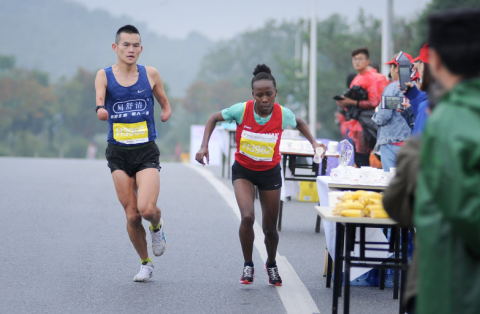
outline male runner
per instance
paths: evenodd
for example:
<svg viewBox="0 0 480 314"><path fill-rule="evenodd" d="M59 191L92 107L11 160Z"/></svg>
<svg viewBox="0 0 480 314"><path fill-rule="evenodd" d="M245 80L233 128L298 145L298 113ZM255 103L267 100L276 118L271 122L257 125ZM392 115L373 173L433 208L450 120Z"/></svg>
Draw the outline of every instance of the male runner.
<svg viewBox="0 0 480 314"><path fill-rule="evenodd" d="M115 43L111 45L118 58L117 63L112 66L98 71L95 81L96 97L96 112L99 119L108 122L109 129L106 156L112 175L117 195L125 211L127 222L127 230L131 241L141 260L141 267L139 272L132 280L139 282L147 282L153 275L153 264L148 254L147 248L146 233L142 225L142 217L150 222L150 231L152 238L152 247L154 255L159 256L163 254L166 248L166 244L160 210L156 205L159 192L159 159L160 153L155 141L157 137L154 120L154 95L162 108L161 117L162 122L167 121L171 115L171 108L165 94L161 78L156 68L138 65L137 61L143 49L139 32L133 25L127 25L120 28L116 34Z"/></svg>

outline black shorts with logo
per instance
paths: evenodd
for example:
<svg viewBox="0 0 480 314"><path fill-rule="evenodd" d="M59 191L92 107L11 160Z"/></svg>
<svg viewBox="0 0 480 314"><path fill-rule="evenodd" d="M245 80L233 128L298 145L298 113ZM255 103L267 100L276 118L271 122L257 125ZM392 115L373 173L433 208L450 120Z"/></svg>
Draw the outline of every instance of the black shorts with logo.
<svg viewBox="0 0 480 314"><path fill-rule="evenodd" d="M282 187L281 168L279 163L271 169L264 171L255 171L244 167L235 161L232 167L232 185L235 180L240 179L244 179L252 182L252 184L257 186L259 190L275 190Z"/></svg>
<svg viewBox="0 0 480 314"><path fill-rule="evenodd" d="M160 161L159 163L160 151L154 140L143 145L132 147L124 147L108 144L105 154L108 162L108 166L112 173L116 170L122 170L126 172L128 176L132 177L139 171L149 168L154 168L160 170Z"/></svg>

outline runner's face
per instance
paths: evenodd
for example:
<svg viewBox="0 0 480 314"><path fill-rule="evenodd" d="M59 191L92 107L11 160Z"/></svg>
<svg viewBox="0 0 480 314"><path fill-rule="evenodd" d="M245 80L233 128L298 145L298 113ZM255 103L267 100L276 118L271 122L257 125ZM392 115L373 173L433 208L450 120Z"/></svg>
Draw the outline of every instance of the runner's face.
<svg viewBox="0 0 480 314"><path fill-rule="evenodd" d="M266 116L272 113L273 107L277 93L277 88L276 90L274 86L273 81L264 79L262 79L253 83L253 87L252 96L254 97L257 114L261 115Z"/></svg>
<svg viewBox="0 0 480 314"><path fill-rule="evenodd" d="M143 49L141 45L141 39L139 34L135 34L121 33L120 38L118 44L113 44L113 50L117 53L119 61L129 64L135 64L137 61L139 56Z"/></svg>

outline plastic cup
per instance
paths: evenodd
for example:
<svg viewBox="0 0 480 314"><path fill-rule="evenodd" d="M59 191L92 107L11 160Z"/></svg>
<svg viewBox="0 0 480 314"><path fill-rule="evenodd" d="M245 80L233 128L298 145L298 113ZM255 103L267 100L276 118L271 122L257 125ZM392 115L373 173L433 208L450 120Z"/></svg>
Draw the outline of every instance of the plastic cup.
<svg viewBox="0 0 480 314"><path fill-rule="evenodd" d="M323 147L317 147L315 151L314 157L313 158L313 162L317 163L317 164L321 162L321 157L324 151Z"/></svg>

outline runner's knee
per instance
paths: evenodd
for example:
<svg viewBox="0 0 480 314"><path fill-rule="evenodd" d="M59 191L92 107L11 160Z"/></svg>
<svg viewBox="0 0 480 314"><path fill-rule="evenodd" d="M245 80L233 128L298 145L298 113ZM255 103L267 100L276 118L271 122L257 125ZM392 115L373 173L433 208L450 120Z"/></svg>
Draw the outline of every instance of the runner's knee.
<svg viewBox="0 0 480 314"><path fill-rule="evenodd" d="M141 217L138 212L129 212L131 213L127 213L127 224L132 227L138 227L140 224L141 226Z"/></svg>
<svg viewBox="0 0 480 314"><path fill-rule="evenodd" d="M245 226L252 227L255 221L254 217L250 215L245 215L247 216L243 216L241 220L241 224Z"/></svg>
<svg viewBox="0 0 480 314"><path fill-rule="evenodd" d="M263 232L266 238L273 238L278 237L278 233L277 231L276 224L265 224L264 222L263 231Z"/></svg>
<svg viewBox="0 0 480 314"><path fill-rule="evenodd" d="M139 205L139 211L142 217L147 220L149 221L154 220L155 217L158 213L158 209L155 204L148 204L150 205L145 205L141 207Z"/></svg>

